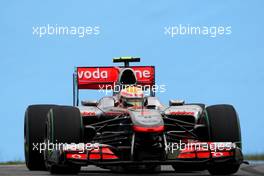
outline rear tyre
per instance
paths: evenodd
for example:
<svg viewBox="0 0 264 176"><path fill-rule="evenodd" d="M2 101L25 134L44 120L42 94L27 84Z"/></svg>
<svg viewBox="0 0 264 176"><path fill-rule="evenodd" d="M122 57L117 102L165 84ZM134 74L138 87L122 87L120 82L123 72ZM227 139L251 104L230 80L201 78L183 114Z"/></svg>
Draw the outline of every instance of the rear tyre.
<svg viewBox="0 0 264 176"><path fill-rule="evenodd" d="M60 106L52 108L51 108L47 116L47 125L46 138L50 143L57 144L61 143L66 144L75 143L75 144L84 142L83 141L83 137L82 136L83 132L82 123L82 118L79 109L75 107L67 106ZM63 164L58 161L57 163L51 162L49 162L49 156L47 156L50 152L46 152L46 159L47 157L46 164L49 170L52 174L60 174L77 173L79 172L81 167L77 165L71 164Z"/></svg>
<svg viewBox="0 0 264 176"><path fill-rule="evenodd" d="M45 166L44 161L43 153L39 153L41 152L35 147L39 147L40 144L44 142L45 126L46 119L47 113L48 112L50 108L57 106L55 105L29 105L25 113L24 124L24 147L25 159L26 165L29 170L46 170Z"/></svg>
<svg viewBox="0 0 264 176"><path fill-rule="evenodd" d="M207 116L208 116L209 132L210 139L209 140L213 142L232 142L236 143L238 147L242 148L241 137L240 126L238 117L236 112L233 106L231 105L214 105L206 108ZM224 163L214 164L208 168L208 171L213 175L224 175L233 174L237 172L239 168L240 164L240 163L235 162L233 163Z"/></svg>

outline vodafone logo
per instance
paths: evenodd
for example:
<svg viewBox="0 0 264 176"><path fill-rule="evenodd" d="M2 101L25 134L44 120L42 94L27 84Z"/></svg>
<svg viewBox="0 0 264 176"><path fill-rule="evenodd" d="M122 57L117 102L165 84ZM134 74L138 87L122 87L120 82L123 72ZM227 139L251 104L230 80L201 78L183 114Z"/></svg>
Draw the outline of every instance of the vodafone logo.
<svg viewBox="0 0 264 176"><path fill-rule="evenodd" d="M118 71L114 68L97 68L93 67L95 68L83 68L79 70L78 71L78 78L81 79L87 79L85 80L92 79L106 79L110 76L117 78L118 76ZM140 79L147 79L151 78L151 71L147 69L133 69L137 78Z"/></svg>
<svg viewBox="0 0 264 176"><path fill-rule="evenodd" d="M111 86L118 81L120 70L118 67L77 67L77 71L76 75L79 89L101 89L101 87L109 86L110 85ZM130 67L135 73L137 80L140 85L153 85L155 81L155 68L152 66L132 66L134 67Z"/></svg>
<svg viewBox="0 0 264 176"><path fill-rule="evenodd" d="M95 71L87 70L78 71L78 78L83 79L83 78L88 79L97 79L104 78L104 79L108 78L108 72L104 70L102 71L101 72L100 68L96 68L98 69L93 70Z"/></svg>
<svg viewBox="0 0 264 176"><path fill-rule="evenodd" d="M149 70L134 70L135 73L137 78L150 78L151 76L151 74Z"/></svg>

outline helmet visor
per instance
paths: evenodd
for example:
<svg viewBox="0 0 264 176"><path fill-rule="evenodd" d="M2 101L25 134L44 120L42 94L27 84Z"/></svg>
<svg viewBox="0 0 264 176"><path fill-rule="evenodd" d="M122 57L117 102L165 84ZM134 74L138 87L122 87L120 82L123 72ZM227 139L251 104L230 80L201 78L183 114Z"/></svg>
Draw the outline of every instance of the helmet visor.
<svg viewBox="0 0 264 176"><path fill-rule="evenodd" d="M126 106L130 107L131 106L143 106L144 102L143 99L139 99L132 98L128 99L125 99L124 101Z"/></svg>

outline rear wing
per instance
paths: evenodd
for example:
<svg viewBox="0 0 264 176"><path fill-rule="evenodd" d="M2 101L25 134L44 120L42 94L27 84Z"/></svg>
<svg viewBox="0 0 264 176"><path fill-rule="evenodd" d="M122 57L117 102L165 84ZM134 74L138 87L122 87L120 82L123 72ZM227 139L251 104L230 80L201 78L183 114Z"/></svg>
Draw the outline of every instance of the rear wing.
<svg viewBox="0 0 264 176"><path fill-rule="evenodd" d="M79 102L79 90L82 89L102 90L103 89L113 89L118 80L120 71L120 70L125 67L117 67L114 66L110 67L76 67L73 76L73 102L74 106L78 106ZM153 66L127 66L130 68L135 72L137 79L137 85L146 86L151 86L155 85L155 67Z"/></svg>

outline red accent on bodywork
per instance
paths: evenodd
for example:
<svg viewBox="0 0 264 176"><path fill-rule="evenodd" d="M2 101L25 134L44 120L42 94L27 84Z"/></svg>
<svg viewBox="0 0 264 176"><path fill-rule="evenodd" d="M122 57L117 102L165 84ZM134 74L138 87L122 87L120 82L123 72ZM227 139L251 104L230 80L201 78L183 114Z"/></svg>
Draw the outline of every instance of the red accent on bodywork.
<svg viewBox="0 0 264 176"><path fill-rule="evenodd" d="M212 152L206 151L208 152L197 151L193 151L195 152L181 152L178 156L177 158L197 158L195 157L200 158L210 158L210 155L212 155L212 158L216 158L225 157L233 156L233 152L229 151L223 152Z"/></svg>
<svg viewBox="0 0 264 176"><path fill-rule="evenodd" d="M177 158L182 158L180 159L187 158L195 158L195 153L193 152L189 153L180 153Z"/></svg>
<svg viewBox="0 0 264 176"><path fill-rule="evenodd" d="M109 148L105 147L104 147L100 149L97 149L91 150L89 155L88 155L90 160L107 159L118 159L118 158Z"/></svg>
<svg viewBox="0 0 264 176"><path fill-rule="evenodd" d="M84 116L96 116L96 113L94 112L83 111L82 113L81 111L81 115Z"/></svg>
<svg viewBox="0 0 264 176"><path fill-rule="evenodd" d="M197 152L197 158L210 158L210 152Z"/></svg>
<svg viewBox="0 0 264 176"><path fill-rule="evenodd" d="M118 157L109 149L110 148L104 147L100 149L94 149L90 151L89 152L88 154L80 153L67 153L66 156L67 159L85 160L101 160L99 159L105 160L114 159L118 159Z"/></svg>
<svg viewBox="0 0 264 176"><path fill-rule="evenodd" d="M66 156L67 159L73 159L86 160L87 158L87 154L83 154L75 153L71 154L73 153L67 153Z"/></svg>
<svg viewBox="0 0 264 176"><path fill-rule="evenodd" d="M121 115L126 113L124 112L105 112L105 115L108 116L116 116Z"/></svg>
<svg viewBox="0 0 264 176"><path fill-rule="evenodd" d="M225 157L233 156L233 152L227 151L223 152L210 152L212 153L212 157L214 158Z"/></svg>
<svg viewBox="0 0 264 176"><path fill-rule="evenodd" d="M199 158L216 158L225 157L229 157L234 155L233 151L228 148L223 148L220 150L212 150L201 147L205 144L204 143L200 145L199 143L192 143L190 146L185 148L186 149L180 150L179 156L178 154L177 158L194 158L192 159ZM207 145L215 145L215 143L211 142L207 142Z"/></svg>
<svg viewBox="0 0 264 176"><path fill-rule="evenodd" d="M134 125L133 128L134 131L137 132L146 132L144 133L149 132L163 132L164 130L164 126L162 125L163 126L148 127L143 127Z"/></svg>
<svg viewBox="0 0 264 176"><path fill-rule="evenodd" d="M99 154L90 154L89 157L90 160L96 160L101 159L101 155Z"/></svg>
<svg viewBox="0 0 264 176"><path fill-rule="evenodd" d="M194 112L178 111L173 111L168 114L173 115L192 115L193 117L194 113Z"/></svg>

